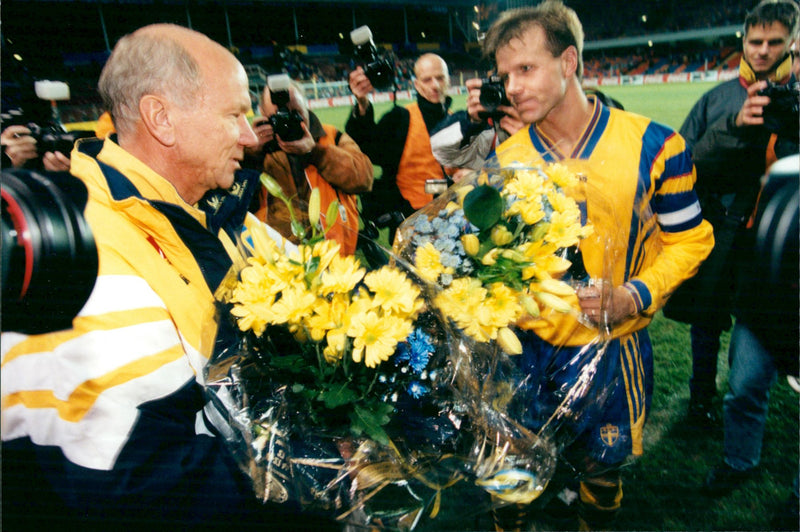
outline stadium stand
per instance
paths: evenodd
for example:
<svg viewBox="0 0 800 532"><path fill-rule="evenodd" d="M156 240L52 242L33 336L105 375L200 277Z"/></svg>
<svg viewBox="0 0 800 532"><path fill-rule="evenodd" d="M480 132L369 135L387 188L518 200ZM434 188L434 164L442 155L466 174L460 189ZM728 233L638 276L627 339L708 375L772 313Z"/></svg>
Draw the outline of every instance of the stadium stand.
<svg viewBox="0 0 800 532"><path fill-rule="evenodd" d="M16 90L13 72L22 66L27 76L37 79L59 79L69 82L73 98L61 106L63 119L78 121L99 113L100 103L93 88L114 40L138 26L162 20L190 26L229 46L251 70L254 95L263 87L268 73L285 72L302 83L314 84L317 97L344 96L339 84L353 67L348 31L356 25L369 24L381 47L394 51L400 89L410 87L412 61L421 51L435 51L447 59L455 83L486 72L488 65L481 62L473 22L485 29L500 10L522 4L521 0L480 3L477 15L470 0L442 0L421 5L415 0L407 3L354 0L349 2L311 1L291 6L284 2L265 0L239 0L234 3L208 3L201 9L186 4L157 0L102 0L70 2L51 0L8 0L3 3L3 67L3 90ZM587 44L596 40L668 33L730 25L744 18L741 1L722 0L712 3L684 2L675 10L676 0L642 4L619 0L606 0L601 10L593 0L566 0L584 20ZM614 49L585 50L586 78L597 79L624 76L683 73L737 67L739 43L735 36L679 42L677 32L674 40L647 46L641 44ZM10 57L15 53L24 58L24 64L15 64ZM47 34L46 46L40 39Z"/></svg>

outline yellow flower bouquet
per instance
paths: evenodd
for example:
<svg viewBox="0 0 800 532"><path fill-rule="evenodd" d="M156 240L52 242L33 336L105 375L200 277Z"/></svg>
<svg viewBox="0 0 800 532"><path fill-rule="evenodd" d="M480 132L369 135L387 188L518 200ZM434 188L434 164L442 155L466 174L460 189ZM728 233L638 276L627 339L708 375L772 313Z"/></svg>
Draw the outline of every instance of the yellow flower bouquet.
<svg viewBox="0 0 800 532"><path fill-rule="evenodd" d="M474 439L467 463L476 485L490 493L499 504L529 503L540 496L554 473L557 455L577 434L576 430L603 400L604 390L593 384L608 341L603 329L583 318L575 290L592 283L582 259L581 246L590 242L597 249L597 238L586 210L584 178L562 163L500 167L487 166L485 170L459 182L404 222L398 231L393 250L404 261L414 265L419 278L435 287L432 302L451 327L450 349L455 369L454 386L461 394ZM518 366L529 329L565 321L559 316L569 316L568 326L583 328L583 335L593 337L590 347L574 357L562 356L532 377Z"/></svg>
<svg viewBox="0 0 800 532"><path fill-rule="evenodd" d="M311 227L292 226L301 243L297 246L269 236L267 226L252 223L242 236L242 263L236 267L218 295L223 312L220 321L235 324L240 341L210 362L207 381L212 400L229 430L227 436L240 463L254 482L257 496L266 501L300 504L305 510L325 512L351 522L358 517L366 524L379 519L384 525L408 528L406 521L416 522L431 498L453 479L453 467L441 458L457 443L459 421L449 397L448 347L443 323L428 304L421 288L396 266L389 265L370 271L354 256L341 256L337 242L326 239L313 192L308 208ZM261 176L271 193L290 203L266 176ZM335 220L337 208L334 204L325 220Z"/></svg>

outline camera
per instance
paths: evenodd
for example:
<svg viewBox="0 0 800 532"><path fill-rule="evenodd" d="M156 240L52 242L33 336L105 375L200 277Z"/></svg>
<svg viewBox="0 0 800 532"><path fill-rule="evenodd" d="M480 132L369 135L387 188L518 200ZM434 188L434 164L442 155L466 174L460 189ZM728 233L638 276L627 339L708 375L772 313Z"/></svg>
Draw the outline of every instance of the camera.
<svg viewBox="0 0 800 532"><path fill-rule="evenodd" d="M283 141L293 141L301 139L305 134L303 127L303 118L298 111L289 109L291 81L288 75L283 74L269 76L267 82L270 92L272 103L278 107L277 112L269 117L269 122L272 127L275 134Z"/></svg>
<svg viewBox="0 0 800 532"><path fill-rule="evenodd" d="M379 53L377 48L374 43L371 31L368 26L362 26L350 32L351 40L355 48L355 55L362 67L366 75L373 87L377 89L388 88L392 86L394 82L394 70L393 63Z"/></svg>
<svg viewBox="0 0 800 532"><path fill-rule="evenodd" d="M95 132L87 130L66 131L60 123L50 122L42 126L27 120L23 109L17 108L0 113L0 127L5 128L12 125L21 125L26 127L31 131L30 135L37 141L37 151L40 155L46 152L53 152L57 151L69 156L75 142L80 139L94 137Z"/></svg>
<svg viewBox="0 0 800 532"><path fill-rule="evenodd" d="M503 81L501 77L496 75L490 75L489 77L481 80L481 84L479 100L481 104L486 110L479 113L479 117L485 119L491 118L498 119L502 117L504 113L496 108L502 105L510 106L511 104L506 95Z"/></svg>
<svg viewBox="0 0 800 532"><path fill-rule="evenodd" d="M759 91L759 95L769 97L771 101L763 110L764 125L767 130L780 135L785 135L794 139L798 139L798 122L800 118L800 82L781 85L769 82L767 87Z"/></svg>
<svg viewBox="0 0 800 532"><path fill-rule="evenodd" d="M88 195L86 188L82 182L67 173L49 173L18 169L2 172L0 233L2 257L2 313L0 327L1 331L15 331L27 334L37 334L70 328L74 318L88 299L97 278L98 262L96 243L83 214Z"/></svg>

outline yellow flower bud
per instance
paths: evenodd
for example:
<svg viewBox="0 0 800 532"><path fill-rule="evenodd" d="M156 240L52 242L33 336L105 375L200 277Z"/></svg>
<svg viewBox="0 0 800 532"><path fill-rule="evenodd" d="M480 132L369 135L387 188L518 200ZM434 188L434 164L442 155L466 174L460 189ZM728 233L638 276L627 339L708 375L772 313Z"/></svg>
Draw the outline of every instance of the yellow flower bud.
<svg viewBox="0 0 800 532"><path fill-rule="evenodd" d="M447 214L452 214L455 210L459 209L459 205L452 201L451 201L447 203L445 207L445 212L446 210Z"/></svg>
<svg viewBox="0 0 800 532"><path fill-rule="evenodd" d="M562 281L554 279L544 279L538 284L541 290L560 296L568 296L574 294L575 290L568 284Z"/></svg>
<svg viewBox="0 0 800 532"><path fill-rule="evenodd" d="M461 241L465 251L469 256L475 256L479 251L480 246L480 242L476 234L466 234L461 236Z"/></svg>
<svg viewBox="0 0 800 532"><path fill-rule="evenodd" d="M482 264L489 266L496 264L496 257L499 251L496 247L485 254L481 260Z"/></svg>
<svg viewBox="0 0 800 532"><path fill-rule="evenodd" d="M558 312L566 313L571 311L573 309L568 302L557 296L548 292L535 292L534 296L543 306L549 307Z"/></svg>
<svg viewBox="0 0 800 532"><path fill-rule="evenodd" d="M524 254L523 254L517 250L513 249L504 249L501 253L502 257L519 263L528 261Z"/></svg>
<svg viewBox="0 0 800 532"><path fill-rule="evenodd" d="M279 184L275 181L273 177L263 172L260 176L260 180L269 193L274 196L279 198L283 198L285 196L283 191Z"/></svg>
<svg viewBox="0 0 800 532"><path fill-rule="evenodd" d="M491 233L491 239L493 243L497 246L502 246L507 244L511 242L513 238L513 234L503 225L497 225L492 228Z"/></svg>
<svg viewBox="0 0 800 532"><path fill-rule="evenodd" d="M540 309L538 304L532 297L525 295L520 298L520 302L527 313L532 317L540 317Z"/></svg>
<svg viewBox="0 0 800 532"><path fill-rule="evenodd" d="M339 213L339 204L338 200L333 200L329 205L326 214L325 223L326 221L326 228L332 227L335 223L338 217Z"/></svg>
<svg viewBox="0 0 800 532"><path fill-rule="evenodd" d="M316 227L319 223L320 215L320 190L317 188L313 188L310 195L308 207L308 214L309 222L312 227Z"/></svg>
<svg viewBox="0 0 800 532"><path fill-rule="evenodd" d="M518 355L522 353L522 346L520 340L512 330L507 327L504 327L498 330L497 338L497 342L501 349L510 355Z"/></svg>

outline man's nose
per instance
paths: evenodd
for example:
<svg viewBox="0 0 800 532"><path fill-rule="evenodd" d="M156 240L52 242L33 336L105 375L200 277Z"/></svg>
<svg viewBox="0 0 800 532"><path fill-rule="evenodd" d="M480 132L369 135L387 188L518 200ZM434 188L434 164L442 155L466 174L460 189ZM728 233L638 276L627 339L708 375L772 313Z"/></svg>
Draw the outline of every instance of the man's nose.
<svg viewBox="0 0 800 532"><path fill-rule="evenodd" d="M244 146L258 146L258 138L252 127L246 117L242 117L240 120L240 134L239 143Z"/></svg>

